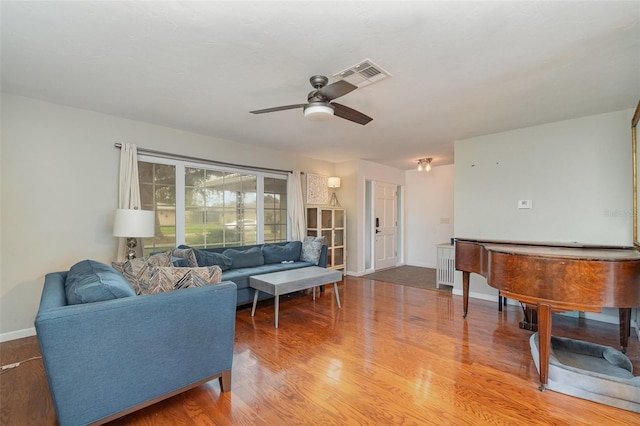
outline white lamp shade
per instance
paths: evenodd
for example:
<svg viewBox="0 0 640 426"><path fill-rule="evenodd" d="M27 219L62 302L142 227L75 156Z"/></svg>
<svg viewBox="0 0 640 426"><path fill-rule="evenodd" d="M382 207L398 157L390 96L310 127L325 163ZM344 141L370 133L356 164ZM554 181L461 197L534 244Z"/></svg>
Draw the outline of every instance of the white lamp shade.
<svg viewBox="0 0 640 426"><path fill-rule="evenodd" d="M341 184L341 179L338 177L329 177L328 180L328 187L333 188L340 188Z"/></svg>
<svg viewBox="0 0 640 426"><path fill-rule="evenodd" d="M117 237L137 238L152 237L155 235L155 216L154 211L147 210L127 209L117 209L115 215L114 222L113 235Z"/></svg>
<svg viewBox="0 0 640 426"><path fill-rule="evenodd" d="M309 105L304 108L304 114L305 118L316 121L321 121L330 119L333 115L334 111L332 107L327 105Z"/></svg>

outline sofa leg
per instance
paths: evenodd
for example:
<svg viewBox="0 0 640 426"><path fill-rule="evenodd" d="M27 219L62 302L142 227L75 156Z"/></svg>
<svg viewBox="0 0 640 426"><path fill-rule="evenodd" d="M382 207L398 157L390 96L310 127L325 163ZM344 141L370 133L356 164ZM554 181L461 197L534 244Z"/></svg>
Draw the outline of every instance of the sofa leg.
<svg viewBox="0 0 640 426"><path fill-rule="evenodd" d="M227 370L229 371L224 371L219 379L220 386L222 392L229 392L231 389L231 370Z"/></svg>

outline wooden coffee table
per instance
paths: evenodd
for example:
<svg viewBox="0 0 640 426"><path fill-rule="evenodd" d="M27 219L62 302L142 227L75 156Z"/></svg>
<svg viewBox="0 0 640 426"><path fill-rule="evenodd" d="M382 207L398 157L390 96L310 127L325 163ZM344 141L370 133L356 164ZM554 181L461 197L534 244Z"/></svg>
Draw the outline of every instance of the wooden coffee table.
<svg viewBox="0 0 640 426"><path fill-rule="evenodd" d="M279 296L285 294L306 289L313 288L313 300L315 300L315 287L327 284L333 283L336 300L338 307L341 308L337 284L338 281L342 280L342 272L335 270L314 266L307 267L252 276L250 276L250 287L256 289L251 314L252 318L254 316L260 290L275 297L275 328L278 328L279 300Z"/></svg>

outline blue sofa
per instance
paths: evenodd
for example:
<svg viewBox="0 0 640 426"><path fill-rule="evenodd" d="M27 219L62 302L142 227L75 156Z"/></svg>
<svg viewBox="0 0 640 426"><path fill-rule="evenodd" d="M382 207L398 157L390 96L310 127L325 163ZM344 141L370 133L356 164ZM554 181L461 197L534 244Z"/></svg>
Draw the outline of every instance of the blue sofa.
<svg viewBox="0 0 640 426"><path fill-rule="evenodd" d="M60 425L102 424L211 380L218 378L223 392L230 391L234 341L236 305L253 302L254 290L249 287L249 276L311 266L314 262L300 261L301 242L279 243L193 250L198 266L219 265L223 270L221 283L146 295L136 295L131 283L113 267L89 260L78 262L67 271L51 273L46 275L35 326L53 402ZM322 245L317 266L327 267L327 245Z"/></svg>
<svg viewBox="0 0 640 426"><path fill-rule="evenodd" d="M216 264L222 267L222 281L233 281L237 287L237 304L241 305L253 302L254 290L249 287L249 276L312 266L316 266L315 263L300 260L301 242L295 242L285 242L228 247L198 249L194 249L198 266L211 266ZM326 267L328 249L327 245L322 245L320 256L317 266ZM220 257L214 260L209 253L220 255L225 254L232 258L230 263L223 263ZM274 297L262 292L258 295L260 299ZM282 260L297 259L290 263L282 263ZM189 248L189 246L182 245L178 248Z"/></svg>
<svg viewBox="0 0 640 426"><path fill-rule="evenodd" d="M74 265L69 271L47 274L35 323L47 378L59 425L102 424L218 377L222 391L230 391L235 325L237 287L233 282L183 289L152 295L136 296L130 284L114 268L89 260Z"/></svg>

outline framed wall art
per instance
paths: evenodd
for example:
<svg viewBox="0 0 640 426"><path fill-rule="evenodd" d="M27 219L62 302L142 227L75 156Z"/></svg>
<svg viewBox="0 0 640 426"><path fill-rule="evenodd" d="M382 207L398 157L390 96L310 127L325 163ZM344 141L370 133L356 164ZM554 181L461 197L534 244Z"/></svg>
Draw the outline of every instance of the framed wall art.
<svg viewBox="0 0 640 426"><path fill-rule="evenodd" d="M327 178L328 177L314 174L308 173L306 174L307 190L307 204L313 204L318 205L327 204L328 200L328 193Z"/></svg>

